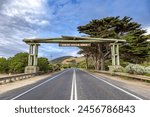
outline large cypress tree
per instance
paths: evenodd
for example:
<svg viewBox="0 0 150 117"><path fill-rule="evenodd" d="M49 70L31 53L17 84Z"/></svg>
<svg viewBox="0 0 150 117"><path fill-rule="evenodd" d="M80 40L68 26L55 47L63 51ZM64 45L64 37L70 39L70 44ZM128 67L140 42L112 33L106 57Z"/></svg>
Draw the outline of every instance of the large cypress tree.
<svg viewBox="0 0 150 117"><path fill-rule="evenodd" d="M129 62L136 63L141 63L146 60L147 56L148 58L148 53L150 49L147 42L146 43L147 38L144 36L142 35L147 31L143 30L142 31L141 25L136 22L132 21L132 18L126 16L121 19L118 15L117 17L108 17L101 19L97 19L90 21L91 22L83 26L79 26L78 29L79 32L88 35L86 36L94 37L109 38L126 39L127 43L123 45L122 46L120 50L122 60L128 60ZM109 51L109 47L108 44L100 44L100 50L97 45L97 50L99 50L99 62L101 63L101 68L103 67L106 56ZM91 54L92 52L92 46L91 48ZM94 47L96 47L95 44ZM82 50L84 50L83 48Z"/></svg>

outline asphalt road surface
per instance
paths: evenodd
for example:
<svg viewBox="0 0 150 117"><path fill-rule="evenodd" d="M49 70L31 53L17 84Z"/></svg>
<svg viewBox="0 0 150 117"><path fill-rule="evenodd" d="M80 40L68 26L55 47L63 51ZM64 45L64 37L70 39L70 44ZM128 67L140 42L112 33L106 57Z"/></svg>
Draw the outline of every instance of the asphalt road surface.
<svg viewBox="0 0 150 117"><path fill-rule="evenodd" d="M50 77L40 81L34 84L25 86L14 90L12 90L1 95L0 94L0 99L9 100L141 100L144 99L140 96L139 96L132 92L126 90L119 86L113 84L113 82L105 80L105 78L98 76L96 76L92 74L85 71L83 71L79 69L75 69L71 68L73 69L67 69L56 74Z"/></svg>

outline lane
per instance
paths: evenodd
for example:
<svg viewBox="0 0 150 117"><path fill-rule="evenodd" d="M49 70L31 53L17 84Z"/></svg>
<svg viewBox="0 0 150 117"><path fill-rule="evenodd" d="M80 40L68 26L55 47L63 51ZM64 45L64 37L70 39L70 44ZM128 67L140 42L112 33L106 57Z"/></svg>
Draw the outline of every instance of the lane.
<svg viewBox="0 0 150 117"><path fill-rule="evenodd" d="M52 80L48 81L45 82L41 85L28 92L21 96L14 99L21 100L69 100L70 98L71 86L73 70L71 69L69 70L68 71L61 74L57 74L59 75L55 77L54 76Z"/></svg>
<svg viewBox="0 0 150 117"><path fill-rule="evenodd" d="M76 70L77 81L78 97L79 100L133 100L142 99L140 98L136 98L135 96L128 94L130 93L124 92L124 90L122 88L118 89L120 88L114 85L110 85L112 84L108 82L106 82L100 78L96 78L94 75L90 75L90 74L85 72L78 69L79 70Z"/></svg>
<svg viewBox="0 0 150 117"><path fill-rule="evenodd" d="M51 96L50 100L51 99L55 98L56 99L69 99L70 95L69 93L70 91L66 89L70 89L70 84L72 83L70 83L72 79L72 71L71 69L67 69L67 70L62 71L53 75L50 77L48 77L33 84L24 86L20 88L12 90L2 94L0 94L0 99L6 100L15 99L36 99L34 100L39 99L37 100L43 99L47 99L49 98L47 98L42 94L44 93L48 94L50 92L48 91L53 92L50 90L52 90L56 89L56 93L58 89L58 92L59 93L60 90L61 93L61 91L62 89L63 91L62 92L67 92L69 94L62 94L62 93L61 94L57 94L58 96L58 98L57 97L55 93L54 96ZM59 80L57 84L57 81L54 81L54 85L53 83L51 83L49 87L47 85L46 88L48 89L42 89L40 88L40 91L36 92L38 93L33 95L32 94L28 97L24 98L25 95L24 96L24 92L25 94L31 92L35 90L42 86L43 85L48 84L46 83L50 84L47 82L53 82L51 81L58 79L63 76L60 76L64 74L67 74L66 78L70 79L68 81L64 79L61 79L62 81ZM65 81L68 87L62 86L60 85L66 85L62 83L64 83ZM66 95L65 97L60 95ZM44 96L39 96L39 95L43 95ZM54 93L50 94L51 95L53 95L53 94ZM60 87L60 89L57 88ZM68 97L66 96L69 95ZM52 78L53 80L51 80ZM65 90L63 90L63 89L65 89Z"/></svg>

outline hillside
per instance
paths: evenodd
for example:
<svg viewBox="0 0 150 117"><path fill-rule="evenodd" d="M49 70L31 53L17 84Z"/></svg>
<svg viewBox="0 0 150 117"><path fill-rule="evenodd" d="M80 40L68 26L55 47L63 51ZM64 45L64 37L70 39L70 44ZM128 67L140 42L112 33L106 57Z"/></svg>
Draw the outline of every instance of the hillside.
<svg viewBox="0 0 150 117"><path fill-rule="evenodd" d="M85 60L85 58L83 57L79 57L67 56L63 56L65 57L60 57L53 60L51 62L55 64L58 63L66 64L79 63Z"/></svg>
<svg viewBox="0 0 150 117"><path fill-rule="evenodd" d="M65 61L62 61L62 64L66 64L75 63L79 63L85 60L85 58L83 57L71 57L69 58L63 60Z"/></svg>
<svg viewBox="0 0 150 117"><path fill-rule="evenodd" d="M61 63L66 59L73 57L71 56L62 56L64 57L60 57L52 60L51 62L55 64L57 63Z"/></svg>

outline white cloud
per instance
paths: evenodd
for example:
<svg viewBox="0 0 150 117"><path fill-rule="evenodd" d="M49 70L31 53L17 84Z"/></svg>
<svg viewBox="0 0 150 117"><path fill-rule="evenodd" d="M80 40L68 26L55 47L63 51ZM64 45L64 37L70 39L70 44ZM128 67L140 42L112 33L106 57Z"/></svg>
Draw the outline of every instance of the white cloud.
<svg viewBox="0 0 150 117"><path fill-rule="evenodd" d="M2 11L3 14L13 17L14 16L19 16L17 15L22 16L29 14L36 14L34 15L38 14L36 15L41 14L45 13L44 12L40 12L44 10L44 5L43 7L44 0L12 0L8 2L10 3L8 4L4 4L2 7L3 10Z"/></svg>
<svg viewBox="0 0 150 117"><path fill-rule="evenodd" d="M25 38L30 37L34 37L38 36L38 32L41 32L41 28L49 24L49 20L51 17L51 13L49 13L49 16L46 15L48 10L46 5L47 0L4 0L2 2L2 4L0 4L0 55L3 55L7 57L11 56L19 52L26 52L28 51L28 47L22 40Z"/></svg>
<svg viewBox="0 0 150 117"><path fill-rule="evenodd" d="M146 35L150 34L150 26L149 26L142 28L148 32L144 34Z"/></svg>
<svg viewBox="0 0 150 117"><path fill-rule="evenodd" d="M2 5L2 9L1 13L8 16L13 17L19 17L21 19L25 20L26 22L38 25L43 25L44 23L44 25L48 23L48 21L44 19L44 17L43 16L47 14L46 4L47 0L13 0L9 1L9 3Z"/></svg>
<svg viewBox="0 0 150 117"><path fill-rule="evenodd" d="M147 30L147 34L150 34L150 27L149 27L145 30Z"/></svg>
<svg viewBox="0 0 150 117"><path fill-rule="evenodd" d="M82 56L78 54L78 52L80 50L75 50L71 52L70 55L71 56L75 56L77 57Z"/></svg>

